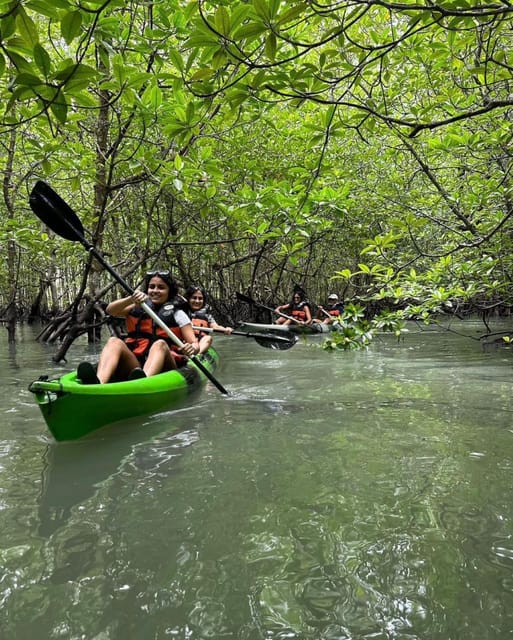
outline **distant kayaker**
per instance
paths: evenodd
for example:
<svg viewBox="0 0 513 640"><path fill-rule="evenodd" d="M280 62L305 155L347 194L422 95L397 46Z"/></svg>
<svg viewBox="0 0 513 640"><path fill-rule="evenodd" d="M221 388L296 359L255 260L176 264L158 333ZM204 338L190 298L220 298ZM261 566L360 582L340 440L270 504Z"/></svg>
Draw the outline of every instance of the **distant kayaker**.
<svg viewBox="0 0 513 640"><path fill-rule="evenodd" d="M279 314L281 313L289 316L289 318L281 316L276 320L276 323L285 325L296 324L308 325L312 323L312 317L310 305L302 289L296 288L290 302L279 306L275 308L275 312Z"/></svg>
<svg viewBox="0 0 513 640"><path fill-rule="evenodd" d="M344 305L335 292L328 295L326 307L319 304L317 318L313 322L315 323L332 324L336 318L340 317L344 311Z"/></svg>
<svg viewBox="0 0 513 640"><path fill-rule="evenodd" d="M178 286L167 271L148 271L142 290L136 289L132 295L111 302L106 309L107 314L126 319L127 336L124 340L117 337L110 337L101 352L96 372L91 362L80 362L76 374L84 384L105 383L110 381L113 377L117 380L134 379L153 375L176 368L185 363L184 355L190 357L199 353L199 343L194 333L191 320L184 310L179 307L175 300L178 292ZM184 344L182 351L175 345L163 329L156 324L140 305L145 302L156 313Z"/></svg>
<svg viewBox="0 0 513 640"><path fill-rule="evenodd" d="M206 292L202 287L192 285L185 290L184 297L187 302L188 307L193 326L200 328L194 330L199 341L199 354L206 352L212 344L212 336L201 331L201 327L209 327L219 332L223 332L228 335L234 330L230 327L226 327L218 324L211 312L207 304L207 296Z"/></svg>

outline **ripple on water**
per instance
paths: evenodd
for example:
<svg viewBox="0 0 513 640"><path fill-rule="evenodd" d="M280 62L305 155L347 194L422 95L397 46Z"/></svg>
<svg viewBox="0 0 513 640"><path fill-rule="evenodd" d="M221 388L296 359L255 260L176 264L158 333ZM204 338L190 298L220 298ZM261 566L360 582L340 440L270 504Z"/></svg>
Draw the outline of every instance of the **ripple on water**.
<svg viewBox="0 0 513 640"><path fill-rule="evenodd" d="M222 342L223 358L216 376L231 394L226 398L210 383L174 411L125 423L78 443L46 446L39 438L46 430L36 405L28 403L27 383L49 368L47 358L35 364L32 342L22 367L14 374L4 366L6 387L20 389L18 399L4 393L0 445L2 540L0 583L2 638L165 638L252 640L499 640L511 636L513 613L511 364L480 354L479 345L442 340L431 334L380 347L378 342L365 352L328 354L303 343L279 353L233 339Z"/></svg>
<svg viewBox="0 0 513 640"><path fill-rule="evenodd" d="M493 562L509 570L513 570L513 542L510 536L493 544L491 548Z"/></svg>

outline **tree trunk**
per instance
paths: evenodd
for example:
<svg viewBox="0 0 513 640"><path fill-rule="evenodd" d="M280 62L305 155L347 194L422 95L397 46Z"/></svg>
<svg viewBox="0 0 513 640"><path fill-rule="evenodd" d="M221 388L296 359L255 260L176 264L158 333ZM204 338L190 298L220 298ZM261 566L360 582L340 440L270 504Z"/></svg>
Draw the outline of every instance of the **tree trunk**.
<svg viewBox="0 0 513 640"><path fill-rule="evenodd" d="M11 345L16 339L17 301L18 284L17 271L17 247L14 239L9 239L7 243L7 260L9 291L8 300L9 300L6 314L7 318L8 341ZM13 164L16 146L16 133L17 129L14 127L10 130L8 150L5 169L3 179L3 197L9 222L14 220L14 210L12 193L14 188L13 181Z"/></svg>

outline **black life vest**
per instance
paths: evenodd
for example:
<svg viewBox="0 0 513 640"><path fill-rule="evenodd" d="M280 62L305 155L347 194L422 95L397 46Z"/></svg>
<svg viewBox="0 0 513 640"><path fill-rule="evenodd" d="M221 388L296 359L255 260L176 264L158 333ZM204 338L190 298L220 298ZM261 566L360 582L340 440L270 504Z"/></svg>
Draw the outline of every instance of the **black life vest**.
<svg viewBox="0 0 513 640"><path fill-rule="evenodd" d="M307 321L307 315L305 309L307 306L309 309L309 305L307 301L303 301L297 304L291 304L291 310L290 315L295 319L301 321Z"/></svg>
<svg viewBox="0 0 513 640"><path fill-rule="evenodd" d="M341 315L341 311L339 306L337 305L328 305L326 309L330 316L334 317L338 317Z"/></svg>
<svg viewBox="0 0 513 640"><path fill-rule="evenodd" d="M140 358L145 356L154 342L159 339L165 340L172 350L177 350L176 346L166 332L150 318L140 306L135 306L129 313L126 319L127 335L125 342L130 349L136 356ZM183 339L181 330L176 321L175 316L176 306L171 302L165 303L158 308L154 307L153 303L149 302L147 304L181 341Z"/></svg>

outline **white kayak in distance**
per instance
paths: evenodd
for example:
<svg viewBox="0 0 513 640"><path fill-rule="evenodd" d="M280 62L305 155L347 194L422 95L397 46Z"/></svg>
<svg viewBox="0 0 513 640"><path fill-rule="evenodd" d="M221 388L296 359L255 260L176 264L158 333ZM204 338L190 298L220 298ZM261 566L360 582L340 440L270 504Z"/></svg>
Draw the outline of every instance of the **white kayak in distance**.
<svg viewBox="0 0 513 640"><path fill-rule="evenodd" d="M298 324L269 324L259 323L243 322L237 325L237 330L243 332L254 332L263 331L298 335L314 335L327 334L338 328L336 324L313 323L308 325Z"/></svg>

